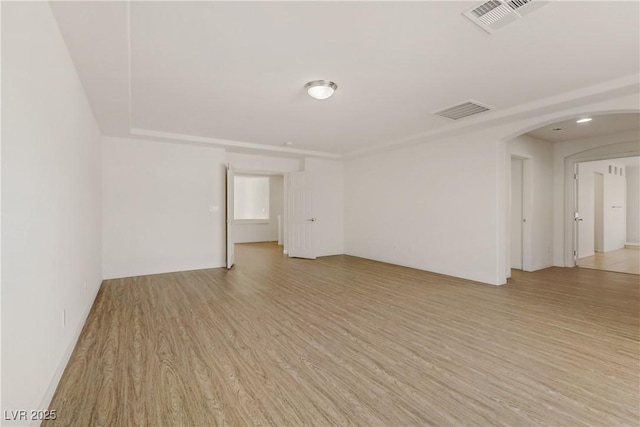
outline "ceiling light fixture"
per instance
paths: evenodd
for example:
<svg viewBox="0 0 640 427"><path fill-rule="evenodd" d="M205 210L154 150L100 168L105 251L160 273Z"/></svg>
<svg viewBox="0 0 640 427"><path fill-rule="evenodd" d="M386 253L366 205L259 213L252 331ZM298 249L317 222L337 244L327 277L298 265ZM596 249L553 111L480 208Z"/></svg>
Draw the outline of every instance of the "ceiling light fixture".
<svg viewBox="0 0 640 427"><path fill-rule="evenodd" d="M576 123L584 123L589 122L593 119L591 118L583 118L578 120L577 119Z"/></svg>
<svg viewBox="0 0 640 427"><path fill-rule="evenodd" d="M309 95L315 99L322 100L329 98L337 89L337 85L333 82L326 80L317 80L306 83L305 88Z"/></svg>

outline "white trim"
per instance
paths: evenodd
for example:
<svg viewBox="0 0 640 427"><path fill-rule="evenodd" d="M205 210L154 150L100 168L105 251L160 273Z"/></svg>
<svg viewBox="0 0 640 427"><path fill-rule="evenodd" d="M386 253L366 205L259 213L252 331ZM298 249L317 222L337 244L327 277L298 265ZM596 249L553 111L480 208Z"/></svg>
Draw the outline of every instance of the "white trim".
<svg viewBox="0 0 640 427"><path fill-rule="evenodd" d="M486 281L471 277L467 275L460 275L460 271L441 270L431 269L431 267L426 267L414 262L407 262L396 260L391 261L380 258L367 255L357 255L349 252L345 252L341 254L323 255L319 257L327 256L342 255L374 261L386 264L421 270L427 273L440 275L449 277L450 278L461 279L469 281L477 284L481 284L493 286L502 286L508 283L506 280L498 282L496 281Z"/></svg>
<svg viewBox="0 0 640 427"><path fill-rule="evenodd" d="M66 368L84 327L90 312L94 305L98 294L102 284L102 280L89 304L87 304L76 329L74 333L73 338L64 353L53 376L50 381L49 385L41 401L38 409L48 409L54 394L59 384L61 378ZM28 425L39 426L39 421L33 421Z"/></svg>
<svg viewBox="0 0 640 427"><path fill-rule="evenodd" d="M548 268L554 267L555 266L551 263L547 264L544 264L533 267L531 270L527 270L531 272L537 271Z"/></svg>
<svg viewBox="0 0 640 427"><path fill-rule="evenodd" d="M309 156L333 159L341 159L343 155L325 152L309 150L305 150L247 142L228 140L206 137L184 134L157 131L135 128L131 128L129 132L133 135L145 136L149 137L208 144L224 148L246 149L262 151L292 154L303 156Z"/></svg>

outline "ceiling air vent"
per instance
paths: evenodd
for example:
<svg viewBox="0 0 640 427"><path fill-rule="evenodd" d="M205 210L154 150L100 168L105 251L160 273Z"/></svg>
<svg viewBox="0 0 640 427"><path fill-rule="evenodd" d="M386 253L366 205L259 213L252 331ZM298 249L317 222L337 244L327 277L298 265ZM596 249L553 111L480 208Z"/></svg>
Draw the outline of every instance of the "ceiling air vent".
<svg viewBox="0 0 640 427"><path fill-rule="evenodd" d="M469 101L437 112L433 114L435 114L449 119L456 120L480 113L490 110L490 108L475 101Z"/></svg>
<svg viewBox="0 0 640 427"><path fill-rule="evenodd" d="M462 14L489 33L492 33L517 20L539 8L548 4L551 0L489 0L473 7Z"/></svg>
<svg viewBox="0 0 640 427"><path fill-rule="evenodd" d="M507 2L509 6L510 7L514 10L515 10L531 2L533 0L511 0Z"/></svg>

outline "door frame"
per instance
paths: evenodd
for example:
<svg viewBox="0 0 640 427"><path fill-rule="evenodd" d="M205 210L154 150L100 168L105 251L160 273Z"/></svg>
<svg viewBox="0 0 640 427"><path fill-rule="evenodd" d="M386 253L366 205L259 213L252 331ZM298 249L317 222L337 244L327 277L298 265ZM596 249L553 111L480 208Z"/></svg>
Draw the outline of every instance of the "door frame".
<svg viewBox="0 0 640 427"><path fill-rule="evenodd" d="M522 271L532 271L533 267L532 256L532 232L533 192L532 185L533 179L531 163L532 159L530 156L526 156L511 154L509 157L509 165L508 172L509 176L508 209L508 214L507 251L507 259L508 271L507 278L511 277L511 242L512 198L512 191L513 179L511 175L511 160L516 159L522 161L522 238Z"/></svg>
<svg viewBox="0 0 640 427"><path fill-rule="evenodd" d="M281 176L283 179L283 216L282 220L283 236L283 253L287 254L288 243L287 232L288 215L287 188L287 174L290 172L284 171L265 170L243 169L234 169L234 173L239 174L269 176ZM228 191L225 185L225 193Z"/></svg>
<svg viewBox="0 0 640 427"><path fill-rule="evenodd" d="M572 253L574 266L578 266L579 262L579 249L580 245L579 241L580 237L580 222L584 220L580 216L580 165L581 162L575 162L573 165L573 206L572 210L573 226L573 245L574 249Z"/></svg>
<svg viewBox="0 0 640 427"><path fill-rule="evenodd" d="M585 151L568 156L564 158L564 251L563 258L566 267L576 267L574 252L578 252L575 243L575 214L574 207L576 203L576 198L574 180L574 176L575 164L583 162L602 160L607 160L627 157L640 156L640 151L637 140L632 140L593 148Z"/></svg>
<svg viewBox="0 0 640 427"><path fill-rule="evenodd" d="M235 263L235 235L234 231L235 221L234 217L235 185L235 171L228 162L225 173L225 230L226 268L231 269Z"/></svg>

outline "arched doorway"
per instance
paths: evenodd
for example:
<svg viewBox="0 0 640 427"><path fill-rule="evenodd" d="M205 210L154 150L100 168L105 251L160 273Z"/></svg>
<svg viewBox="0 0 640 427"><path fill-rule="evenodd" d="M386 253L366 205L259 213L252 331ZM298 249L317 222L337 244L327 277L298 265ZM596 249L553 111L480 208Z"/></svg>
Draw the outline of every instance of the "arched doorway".
<svg viewBox="0 0 640 427"><path fill-rule="evenodd" d="M569 117L565 116L554 119L548 119L536 125L528 126L522 131L505 140L506 151L504 197L504 253L505 278L510 276L512 239L511 232L512 223L511 212L511 185L512 181L510 164L513 155L524 157L523 153L515 153L510 149L513 141L523 137L535 135L540 130L552 132L559 122L573 122L582 117L592 117L595 123L603 123L615 116L626 115L634 115L636 124L632 129L612 126L604 132L597 132L592 135L579 135L575 138L546 142L552 144L550 164L546 169L553 179L547 177L544 189L541 189L541 174L545 173L543 168L535 169L537 160L534 154L527 159L533 169L532 186L529 210L540 211L540 196L544 190L550 199L546 214L553 218L552 224L541 224L539 211L537 220L527 218L528 234L536 239L548 232L551 236L547 245L550 249L540 244L529 243L531 258L529 264L530 268L525 268L527 261L523 259L523 270L534 270L553 265L571 267L575 265L573 254L575 249L574 210L574 166L579 162L640 155L640 132L637 125L640 117L637 110L636 111L605 111L594 113L574 113ZM550 260L548 265L539 261L544 258ZM551 255L539 253L547 250L553 251Z"/></svg>

